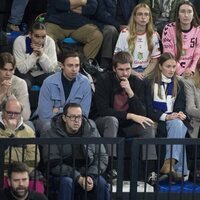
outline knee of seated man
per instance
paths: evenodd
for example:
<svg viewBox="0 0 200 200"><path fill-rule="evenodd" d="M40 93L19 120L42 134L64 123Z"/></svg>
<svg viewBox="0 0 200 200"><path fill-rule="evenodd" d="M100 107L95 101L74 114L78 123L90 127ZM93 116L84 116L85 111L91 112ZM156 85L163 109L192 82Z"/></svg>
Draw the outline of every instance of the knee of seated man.
<svg viewBox="0 0 200 200"><path fill-rule="evenodd" d="M184 126L184 124L182 120L178 119L174 119L166 122L169 123L171 126L180 127Z"/></svg>

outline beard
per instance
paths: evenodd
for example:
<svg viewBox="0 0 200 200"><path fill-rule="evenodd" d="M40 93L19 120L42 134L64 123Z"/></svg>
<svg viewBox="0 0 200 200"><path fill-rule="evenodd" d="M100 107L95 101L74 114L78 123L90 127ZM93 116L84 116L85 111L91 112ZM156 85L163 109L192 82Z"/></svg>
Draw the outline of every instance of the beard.
<svg viewBox="0 0 200 200"><path fill-rule="evenodd" d="M28 188L24 187L19 187L15 188L11 188L11 191L12 195L18 198L22 198L27 196L28 194Z"/></svg>

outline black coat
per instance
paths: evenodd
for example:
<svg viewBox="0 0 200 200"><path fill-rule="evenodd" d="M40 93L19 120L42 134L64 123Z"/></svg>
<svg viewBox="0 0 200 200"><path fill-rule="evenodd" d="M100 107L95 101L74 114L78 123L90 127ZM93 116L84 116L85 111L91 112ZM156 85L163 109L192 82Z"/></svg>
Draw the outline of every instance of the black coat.
<svg viewBox="0 0 200 200"><path fill-rule="evenodd" d="M153 120L154 121L158 123L157 135L155 136L160 137L165 137L167 136L166 123L165 121L161 121L159 120L161 116L164 113L160 110L154 109L153 106L153 96L151 86L152 88L151 80L146 79L145 82L145 92L146 96L145 96L147 112L147 116ZM177 112L181 111L186 114L186 110L185 112L186 106L186 98L184 86L183 82L180 80L178 80L179 85L180 87L176 98L174 103L173 112ZM186 120L184 120L184 124L188 127L189 123L188 124L189 120L187 116Z"/></svg>
<svg viewBox="0 0 200 200"><path fill-rule="evenodd" d="M130 85L135 95L131 98L129 98L129 107L128 111L118 111L113 108L115 94L119 93L122 89L120 85L120 82L118 81L114 72L107 72L102 74L97 78L95 93L95 100L97 109L100 116L112 116L116 117L119 121L120 122L127 121L126 117L128 113L132 113L145 116L146 115L146 111L144 101L144 83L138 79L134 76L131 75L128 80L129 80Z"/></svg>

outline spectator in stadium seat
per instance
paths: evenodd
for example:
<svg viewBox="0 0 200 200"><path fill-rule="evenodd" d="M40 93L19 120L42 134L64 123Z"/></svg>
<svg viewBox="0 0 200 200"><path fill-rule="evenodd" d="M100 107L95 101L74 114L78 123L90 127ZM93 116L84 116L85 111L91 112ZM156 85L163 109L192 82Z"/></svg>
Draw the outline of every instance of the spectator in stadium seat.
<svg viewBox="0 0 200 200"><path fill-rule="evenodd" d="M155 69L146 81L146 94L145 92L147 111L148 115L152 120L158 124L157 132L156 137L179 138L185 138L186 133L188 129L187 116L185 111L186 107L186 98L185 94L184 85L182 81L177 78L175 74L176 68L176 61L174 57L171 53L163 53L160 58L158 63ZM184 176L182 175L187 175L188 171L186 156L186 151L184 154L184 161L183 158L183 153L186 149L181 145L167 145L166 148L165 160L160 172L166 174L172 174L175 179ZM170 151L172 146L172 152Z"/></svg>
<svg viewBox="0 0 200 200"><path fill-rule="evenodd" d="M24 35L17 37L14 42L13 49L13 54L16 60L16 65L17 69L16 74L19 77L24 79L27 83L29 91L31 89L32 85L36 85L41 86L44 79L52 73L56 71L58 63L57 62L57 57L56 52L55 43L52 38L46 35L46 29L45 25L39 22L34 22L32 26L28 35Z"/></svg>
<svg viewBox="0 0 200 200"><path fill-rule="evenodd" d="M11 14L8 20L7 29L7 31L20 31L20 28L19 27L22 21L25 10L26 7L29 1L30 0L13 0L11 10Z"/></svg>
<svg viewBox="0 0 200 200"><path fill-rule="evenodd" d="M115 49L115 53L121 51L129 51L133 58L132 67L132 74L136 76L140 79L144 79L148 74L155 66L160 55L159 44L159 38L158 33L154 31L153 27L152 16L151 11L147 4L138 4L133 10L129 23L128 28L121 31Z"/></svg>
<svg viewBox="0 0 200 200"><path fill-rule="evenodd" d="M177 6L181 1L185 1L183 0L139 0L139 3L145 3L151 8L153 19L153 21L155 25L157 31L162 37L162 32L164 27L166 24L175 20L175 14Z"/></svg>
<svg viewBox="0 0 200 200"><path fill-rule="evenodd" d="M149 138L155 138L154 128L153 121L149 118L146 117L146 111L144 101L144 86L143 82L136 77L131 75L132 65L132 59L131 55L127 52L122 51L115 54L113 58L113 72L104 73L98 78L96 83L95 98L97 109L100 116L96 121L97 126L100 132L103 133L103 137L116 137L118 136L116 128L111 131L107 131L104 126L108 128L114 124L119 123L119 130L120 136L128 138L132 137ZM152 160L156 160L157 158L155 149L155 145L149 145L147 153L147 159ZM143 146L143 153L142 158L146 160L146 146ZM107 124L108 118L111 122Z"/></svg>
<svg viewBox="0 0 200 200"><path fill-rule="evenodd" d="M2 107L2 111L0 114L0 138L35 138L35 133L32 128L31 128L23 122L23 119L22 114L23 108L19 101L14 97L10 97L7 101L4 102ZM32 172L32 175L38 164L40 160L40 156L38 147L37 149L34 144L23 145L19 145L7 147L5 150L5 154L4 165L5 169L4 171L4 175L7 176L7 172L8 166L10 162L19 161L24 162L28 165L30 173ZM36 181L36 184L43 186L41 183ZM42 192L44 192L44 188L42 188L38 189ZM6 185L6 176L4 184ZM37 159L36 161L34 160Z"/></svg>
<svg viewBox="0 0 200 200"><path fill-rule="evenodd" d="M0 191L1 200L23 200L27 199L36 200L47 200L47 198L43 194L35 192L34 191L29 189L29 170L26 164L21 162L14 162L10 164L8 172L8 182L9 188L8 188L1 190Z"/></svg>
<svg viewBox="0 0 200 200"><path fill-rule="evenodd" d="M44 81L40 91L38 103L38 107L36 111L38 118L36 121L36 129L39 133L44 134L50 127L50 122L52 117L57 114L63 112L63 108L66 103L73 102L80 103L83 110L83 113L87 118L90 110L91 98L92 94L91 87L89 80L83 75L79 73L80 67L80 55L76 52L71 51L69 52L63 53L60 60L62 64L61 66L62 70L50 76Z"/></svg>
<svg viewBox="0 0 200 200"><path fill-rule="evenodd" d="M16 66L15 65L15 60L13 56L10 53L4 52L0 54L0 107L2 104L2 102L6 100L9 96L14 95L17 99L23 106L22 116L23 116L24 121L28 121L30 117L31 112L30 109L29 96L26 82L22 79L14 75L13 75L15 71Z"/></svg>
<svg viewBox="0 0 200 200"><path fill-rule="evenodd" d="M199 138L200 126L200 58L197 63L196 69L193 77L189 79L184 79L184 83L186 92L186 111L190 117L191 118L191 122L190 123L192 127L193 128L188 131L189 133L191 138Z"/></svg>
<svg viewBox="0 0 200 200"><path fill-rule="evenodd" d="M90 17L95 13L97 6L97 0L65 0L67 1L60 0L54 1L56 0L48 0L46 22L47 31L48 35L54 39L56 43L60 40L62 40L67 37L71 37L85 45L83 46L83 52L86 58L95 58L101 46L103 38L102 34L96 25L95 26Z"/></svg>
<svg viewBox="0 0 200 200"><path fill-rule="evenodd" d="M175 17L176 17L176 21L166 25L163 31L162 41L163 45L163 52L170 52L176 57L177 63L176 71L177 75L182 76L186 78L192 77L194 74L197 62L200 57L200 25L199 27L200 22L195 8L190 1L182 1L178 6Z"/></svg>
<svg viewBox="0 0 200 200"><path fill-rule="evenodd" d="M87 199L90 200L96 199L103 200L110 200L110 193L108 187L108 185L102 176L100 176L106 169L108 162L108 156L106 153L105 147L102 145L100 146L92 144L87 145L75 144L76 145L68 144L64 144L62 148L60 145L51 145L49 154L48 149L48 145L44 145L43 148L42 153L45 164L49 164L47 163L50 162L50 173L54 176L53 179L58 190L58 200L81 199L85 199L85 191L87 191ZM97 130L94 122L84 117L82 110L80 105L76 103L68 103L64 108L64 112L56 116L52 119L51 128L47 134L42 136L46 138L58 138L62 139L67 138L87 138L100 137L99 133ZM88 166L85 164L88 163ZM88 158L88 162L86 161ZM71 197L76 196L73 198Z"/></svg>
<svg viewBox="0 0 200 200"><path fill-rule="evenodd" d="M125 0L121 1L121 0L117 1L109 0L97 0L98 4L96 12L94 16L92 16L92 20L93 18L97 24L101 29L103 33L103 44L102 42L100 57L101 57L100 62L101 67L107 69L112 70L112 58L115 46L118 38L119 32L121 30L126 26L127 26L129 18L131 14L133 7L137 4L137 0ZM121 15L118 16L119 9L121 11ZM120 18L124 18L124 14L127 19L125 20Z"/></svg>

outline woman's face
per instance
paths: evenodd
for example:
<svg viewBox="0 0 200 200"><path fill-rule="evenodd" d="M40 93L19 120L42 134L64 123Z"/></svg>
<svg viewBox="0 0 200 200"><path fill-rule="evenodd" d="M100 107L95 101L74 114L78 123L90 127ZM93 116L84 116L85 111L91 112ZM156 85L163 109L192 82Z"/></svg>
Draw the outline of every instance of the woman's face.
<svg viewBox="0 0 200 200"><path fill-rule="evenodd" d="M190 5L184 4L180 6L179 11L179 16L180 24L184 26L189 25L190 25L193 19L194 14L193 9Z"/></svg>
<svg viewBox="0 0 200 200"><path fill-rule="evenodd" d="M176 61L174 59L170 59L166 61L161 65L159 65L160 70L162 74L168 78L172 78L174 76L176 69Z"/></svg>
<svg viewBox="0 0 200 200"><path fill-rule="evenodd" d="M136 12L135 17L136 24L142 26L146 26L148 24L150 17L150 13L148 9L143 7L139 8Z"/></svg>

